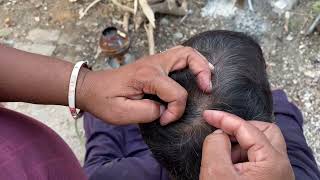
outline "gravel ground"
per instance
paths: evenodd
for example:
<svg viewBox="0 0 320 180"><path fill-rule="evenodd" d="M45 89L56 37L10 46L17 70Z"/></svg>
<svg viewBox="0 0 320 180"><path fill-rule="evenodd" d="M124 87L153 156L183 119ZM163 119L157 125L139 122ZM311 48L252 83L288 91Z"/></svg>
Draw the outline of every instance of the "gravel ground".
<svg viewBox="0 0 320 180"><path fill-rule="evenodd" d="M304 36L303 32L312 19L311 13L312 0L299 4L290 11L290 18L287 22L284 14L280 15L274 12L268 1L260 2L254 6L255 11L251 12L246 8L242 10L236 7L222 6L213 0L208 3L200 0L190 2L190 15L181 22L181 18L164 15L157 15L157 28L155 33L156 51L158 52L179 44L197 33L212 29L227 29L245 32L255 37L261 45L264 51L268 66L268 70L272 87L284 89L288 94L289 98L302 110L305 119L304 130L307 141L314 152L319 165L320 159L320 111L320 47L319 34L316 33L308 37ZM101 30L107 25L112 23L118 25L122 20L122 12L108 1L102 1L90 11L83 19L79 20L79 10L87 6L91 1L83 0L72 4L66 0L30 0L26 1L8 0L0 0L0 42L19 49L55 57L74 62L85 59L90 61L95 69L101 69L110 68L110 63L102 57L94 59ZM25 113L42 121L63 137L73 150L81 162L83 161L83 144L76 134L73 121L65 107L34 105L22 103L6 103L7 107ZM131 24L129 28L132 41L132 46L129 53L136 58L147 54L147 40L143 27L136 31ZM215 6L227 7L231 11L212 10Z"/></svg>

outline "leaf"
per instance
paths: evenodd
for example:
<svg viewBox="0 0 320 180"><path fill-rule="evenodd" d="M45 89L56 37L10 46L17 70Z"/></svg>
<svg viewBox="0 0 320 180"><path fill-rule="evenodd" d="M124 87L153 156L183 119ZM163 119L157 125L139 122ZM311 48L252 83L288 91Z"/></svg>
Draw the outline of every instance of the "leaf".
<svg viewBox="0 0 320 180"><path fill-rule="evenodd" d="M314 4L312 6L312 10L316 13L320 13L320 1L318 1L314 2Z"/></svg>
<svg viewBox="0 0 320 180"><path fill-rule="evenodd" d="M147 1L148 0L139 0L139 3L142 8L143 12L149 21L149 23L153 26L151 27L155 28L155 16L153 11Z"/></svg>

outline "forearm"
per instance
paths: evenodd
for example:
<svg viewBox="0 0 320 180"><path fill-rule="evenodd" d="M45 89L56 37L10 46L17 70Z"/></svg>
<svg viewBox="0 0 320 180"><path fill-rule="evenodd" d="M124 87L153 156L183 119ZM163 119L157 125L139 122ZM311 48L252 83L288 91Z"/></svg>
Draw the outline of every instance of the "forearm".
<svg viewBox="0 0 320 180"><path fill-rule="evenodd" d="M0 45L0 102L25 102L43 104L48 104L67 105L68 86L73 64L68 62L49 57L29 53L10 48ZM83 73L79 75L83 76ZM82 80L82 77L78 78Z"/></svg>

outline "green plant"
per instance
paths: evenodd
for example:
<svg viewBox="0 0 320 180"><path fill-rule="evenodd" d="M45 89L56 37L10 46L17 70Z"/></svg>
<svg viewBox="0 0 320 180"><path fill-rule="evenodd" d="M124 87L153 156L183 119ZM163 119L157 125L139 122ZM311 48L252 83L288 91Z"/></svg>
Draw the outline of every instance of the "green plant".
<svg viewBox="0 0 320 180"><path fill-rule="evenodd" d="M312 6L312 11L316 13L320 13L320 0L319 0L315 2L314 2Z"/></svg>

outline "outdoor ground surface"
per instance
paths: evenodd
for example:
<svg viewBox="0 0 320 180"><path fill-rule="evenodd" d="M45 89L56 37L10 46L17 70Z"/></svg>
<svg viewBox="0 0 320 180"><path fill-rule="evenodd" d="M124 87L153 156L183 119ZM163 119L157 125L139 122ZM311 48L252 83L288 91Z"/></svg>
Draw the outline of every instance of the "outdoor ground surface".
<svg viewBox="0 0 320 180"><path fill-rule="evenodd" d="M308 142L314 152L319 165L320 159L320 48L320 36L316 33L308 37L303 36L303 31L311 20L311 6L314 1L300 1L297 7L291 10L291 15L288 23L288 32L285 31L285 18L273 12L267 1L260 1L255 6L255 12L251 12L247 9L242 10L220 4L213 0L208 4L204 1L190 1L191 14L181 23L181 17L175 17L167 15L157 15L156 19L157 28L155 33L156 51L161 51L181 43L197 33L214 29L227 29L245 32L255 37L262 46L268 66L268 70L273 89L280 88L285 90L290 98L302 111L305 119L304 130ZM0 42L19 49L51 56L73 62L81 60L89 60L95 69L111 68L104 58L94 59L96 53L99 36L104 27L112 22L119 26L122 20L122 11L107 0L101 2L91 9L83 19L79 19L79 10L87 6L91 1L87 0L80 0L72 4L67 0L0 0ZM20 103L6 103L6 107L25 113L42 121L61 135L70 146L82 163L84 150L83 144L76 134L73 121L66 107L35 105ZM148 45L144 27L135 32L133 26L129 26L132 45L129 53L137 58L148 53ZM224 11L213 7L224 7ZM83 136L80 120L80 130Z"/></svg>

